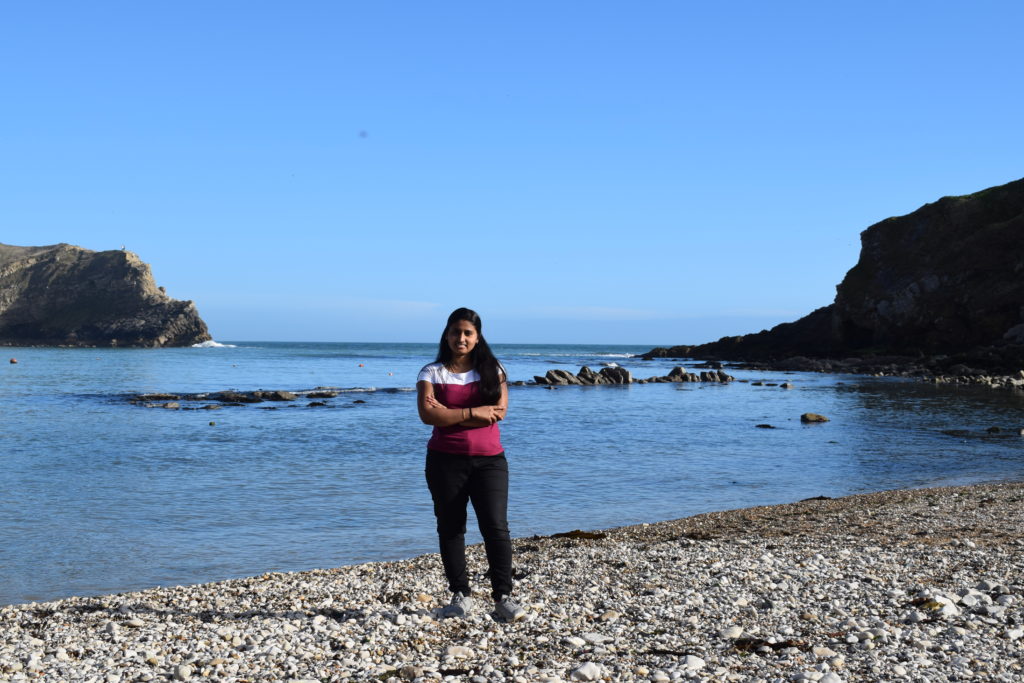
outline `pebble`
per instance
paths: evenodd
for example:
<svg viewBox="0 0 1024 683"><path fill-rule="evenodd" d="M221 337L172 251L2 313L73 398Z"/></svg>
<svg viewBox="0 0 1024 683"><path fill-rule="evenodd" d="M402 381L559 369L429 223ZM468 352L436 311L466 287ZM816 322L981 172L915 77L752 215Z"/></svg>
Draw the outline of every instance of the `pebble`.
<svg viewBox="0 0 1024 683"><path fill-rule="evenodd" d="M446 656L458 658L470 658L474 656L474 651L470 648L463 646L449 646L445 652Z"/></svg>
<svg viewBox="0 0 1024 683"><path fill-rule="evenodd" d="M601 667L597 664L593 662L586 662L573 670L570 676L573 680L586 681L591 681L600 679L602 675Z"/></svg>
<svg viewBox="0 0 1024 683"><path fill-rule="evenodd" d="M915 681L1020 680L1024 606L1019 560L1024 549L1024 484L1003 484L936 490L899 491L703 515L688 519L609 530L606 538L576 542L559 539L516 539L517 598L530 607L530 620L500 624L482 607L465 619L433 620L430 615L448 596L437 555L296 573L276 573L203 585L163 587L138 592L0 607L0 680L151 681L358 680L534 683L538 681L812 681L834 683L902 678ZM484 549L474 545L468 552L474 586L486 586ZM977 547L950 545L967 527Z"/></svg>
<svg viewBox="0 0 1024 683"><path fill-rule="evenodd" d="M682 662L683 668L690 670L698 670L702 669L707 665L703 658L693 655L686 655Z"/></svg>

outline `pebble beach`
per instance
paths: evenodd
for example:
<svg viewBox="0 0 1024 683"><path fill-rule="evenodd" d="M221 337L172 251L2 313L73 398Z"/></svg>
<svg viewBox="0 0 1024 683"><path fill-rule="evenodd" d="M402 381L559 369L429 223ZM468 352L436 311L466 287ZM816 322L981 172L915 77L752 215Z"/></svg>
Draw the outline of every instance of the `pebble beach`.
<svg viewBox="0 0 1024 683"><path fill-rule="evenodd" d="M0 607L0 681L339 681L343 680L508 682L559 681L963 681L1017 681L1024 677L1024 482L942 488L901 490L705 514L661 523L515 540L517 597L528 613L522 621L502 624L489 614L482 547L470 548L470 565L476 570L477 610L465 619L438 619L448 597L437 555L172 588Z"/></svg>

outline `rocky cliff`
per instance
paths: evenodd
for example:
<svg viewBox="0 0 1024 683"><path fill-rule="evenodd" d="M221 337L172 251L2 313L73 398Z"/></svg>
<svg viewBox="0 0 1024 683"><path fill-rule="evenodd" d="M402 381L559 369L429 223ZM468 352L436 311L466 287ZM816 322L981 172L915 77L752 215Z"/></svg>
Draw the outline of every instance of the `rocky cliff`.
<svg viewBox="0 0 1024 683"><path fill-rule="evenodd" d="M150 269L136 254L126 251L93 251L66 244L38 247L19 247L0 244L0 344L13 345L121 346L142 347L185 346L212 339L192 302L171 299L155 283Z"/></svg>
<svg viewBox="0 0 1024 683"><path fill-rule="evenodd" d="M904 216L886 219L862 231L860 259L837 287L835 302L796 321L755 334L724 338L708 344L651 350L648 356L690 356L737 360L774 360L789 356L840 357L847 355L901 355L915 357L941 354L987 356L999 363L1018 363L1024 353L1024 179L964 196L945 197Z"/></svg>

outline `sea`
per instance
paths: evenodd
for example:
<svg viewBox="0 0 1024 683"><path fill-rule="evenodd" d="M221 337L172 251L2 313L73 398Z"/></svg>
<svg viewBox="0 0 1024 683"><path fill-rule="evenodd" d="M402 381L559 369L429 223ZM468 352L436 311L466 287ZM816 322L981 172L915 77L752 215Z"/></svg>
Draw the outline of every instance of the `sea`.
<svg viewBox="0 0 1024 683"><path fill-rule="evenodd" d="M436 355L435 344L238 342L172 349L5 348L0 373L0 605L94 595L408 557L437 551L431 503L422 472L430 429L417 418L414 384L419 369ZM512 386L502 438L510 465L510 527L515 538L660 521L711 511L879 490L1024 479L1024 396L1014 391L937 385L901 378L744 370L726 367L737 382L578 387ZM645 361L638 357L648 346L495 344L511 380L529 380L554 368L623 366L638 378L665 375L678 364L693 372L702 359ZM302 391L321 387L340 391L326 406L310 407L308 399L203 410L148 408L130 402L138 394L260 389ZM807 411L826 415L826 423L802 424L799 417ZM468 542L480 541L471 515Z"/></svg>

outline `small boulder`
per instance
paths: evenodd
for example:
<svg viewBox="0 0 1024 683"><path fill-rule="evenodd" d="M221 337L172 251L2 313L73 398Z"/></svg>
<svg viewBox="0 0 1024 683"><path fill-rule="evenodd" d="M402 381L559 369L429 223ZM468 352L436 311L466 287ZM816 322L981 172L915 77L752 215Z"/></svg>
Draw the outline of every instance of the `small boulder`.
<svg viewBox="0 0 1024 683"><path fill-rule="evenodd" d="M333 398L338 396L338 392L334 391L314 391L306 394L306 397L310 399L318 399Z"/></svg>
<svg viewBox="0 0 1024 683"><path fill-rule="evenodd" d="M580 385L583 383L576 377L577 376L566 370L560 369L551 369L546 374L547 383L553 385Z"/></svg>
<svg viewBox="0 0 1024 683"><path fill-rule="evenodd" d="M801 415L800 419L802 423L820 423L830 421L827 417L819 414L813 413L805 413Z"/></svg>
<svg viewBox="0 0 1024 683"><path fill-rule="evenodd" d="M615 367L605 367L601 369L600 374L608 384L629 384L633 381L630 371L622 367L617 366Z"/></svg>
<svg viewBox="0 0 1024 683"><path fill-rule="evenodd" d="M672 382L683 382L688 381L688 373L682 366L674 366L667 375L667 379Z"/></svg>
<svg viewBox="0 0 1024 683"><path fill-rule="evenodd" d="M266 400L275 401L292 401L297 399L296 394L286 391L277 390L273 391L257 391L252 393L254 397Z"/></svg>
<svg viewBox="0 0 1024 683"><path fill-rule="evenodd" d="M293 401L297 399L297 395L288 391L279 390L271 392L266 398L269 400L280 401Z"/></svg>

